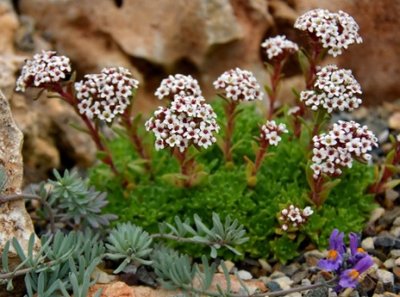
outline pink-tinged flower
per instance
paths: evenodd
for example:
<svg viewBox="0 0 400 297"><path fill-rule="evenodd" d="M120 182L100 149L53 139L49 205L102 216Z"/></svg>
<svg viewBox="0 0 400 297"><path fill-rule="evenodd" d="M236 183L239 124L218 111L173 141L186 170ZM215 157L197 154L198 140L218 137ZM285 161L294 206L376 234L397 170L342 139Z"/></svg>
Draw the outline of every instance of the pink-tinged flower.
<svg viewBox="0 0 400 297"><path fill-rule="evenodd" d="M265 141L269 145L277 146L280 141L281 141L281 135L284 133L288 133L288 131L285 124L281 123L282 124L278 124L274 121L273 120L269 121L261 127L260 139L261 141Z"/></svg>
<svg viewBox="0 0 400 297"><path fill-rule="evenodd" d="M133 78L129 70L122 67L116 68L105 68L98 74L87 74L82 81L75 83L76 97L79 101L78 106L79 113L86 115L90 119L96 118L102 121L112 122L115 117L123 113L129 105L134 92L138 87L139 82Z"/></svg>
<svg viewBox="0 0 400 297"><path fill-rule="evenodd" d="M165 79L162 80L160 85L155 92L155 96L160 100L166 98L171 99L169 100L174 100L175 95L186 96L202 97L202 93L198 81L189 75L176 74L174 75L170 75Z"/></svg>
<svg viewBox="0 0 400 297"><path fill-rule="evenodd" d="M278 60L283 59L287 56L294 53L298 51L298 45L290 40L286 39L286 36L280 35L277 36L268 38L261 45L261 47L265 49L265 53L266 53L269 60L276 59Z"/></svg>
<svg viewBox="0 0 400 297"><path fill-rule="evenodd" d="M285 208L280 211L278 219L280 224L283 231L287 231L290 227L290 231L299 230L297 229L306 223L307 223L309 217L313 214L313 210L308 206L303 209L300 208L293 205L289 205L291 206Z"/></svg>
<svg viewBox="0 0 400 297"><path fill-rule="evenodd" d="M223 73L213 84L216 89L221 91L222 95L229 99L233 101L246 101L263 100L263 94L261 91L261 87L257 81L254 75L249 71L236 68L237 69L232 69Z"/></svg>
<svg viewBox="0 0 400 297"><path fill-rule="evenodd" d="M341 267L343 260L343 255L345 252L345 246L343 242L344 234L337 229L334 229L330 236L329 243L329 249L327 258L319 261L318 266L322 269L329 271L337 271Z"/></svg>
<svg viewBox="0 0 400 297"><path fill-rule="evenodd" d="M297 29L308 32L314 40L318 40L324 48L328 49L328 53L335 57L343 53L343 49L347 49L348 46L354 43L361 43L362 39L358 33L359 27L353 17L342 11L338 11L337 13L333 13L325 9L315 9L305 13L298 18L293 26Z"/></svg>
<svg viewBox="0 0 400 297"><path fill-rule="evenodd" d="M344 121L340 121L334 124L332 129L326 133L321 134L313 137L313 152L311 169L314 171L314 179L318 178L323 174L332 177L338 176L342 173L342 169L346 167L351 168L354 159L367 163L371 156L368 152L378 145L376 136L370 131L369 131L367 126L363 126L353 121L346 122Z"/></svg>
<svg viewBox="0 0 400 297"><path fill-rule="evenodd" d="M220 128L216 120L216 115L211 106L205 102L205 100L201 95L200 88L196 95L190 95L183 91L178 94L175 94L173 99L167 107L159 107L151 118L146 122L145 127L147 131L152 131L156 137L155 145L156 151L167 147L172 148L178 148L180 152L184 152L191 144L199 148L207 148L216 142L215 134L219 131ZM193 86L199 85L194 79Z"/></svg>
<svg viewBox="0 0 400 297"><path fill-rule="evenodd" d="M366 271L373 265L373 261L371 257L367 255L366 255L358 261L356 265L353 268L343 271L340 276L339 285L342 288L355 288L359 282L360 275Z"/></svg>
<svg viewBox="0 0 400 297"><path fill-rule="evenodd" d="M24 92L26 88L32 87L39 88L45 85L59 82L66 79L70 75L71 71L71 66L69 58L65 56L57 56L55 51L43 51L39 54L35 54L31 60L27 60L22 68L21 73L16 83L16 91Z"/></svg>
<svg viewBox="0 0 400 297"><path fill-rule="evenodd" d="M329 113L336 111L352 111L358 108L363 101L358 96L362 93L360 85L354 77L351 70L340 69L335 65L327 65L319 70L317 73L316 79L313 90L306 90L301 92L300 99L303 102L313 110L324 109Z"/></svg>

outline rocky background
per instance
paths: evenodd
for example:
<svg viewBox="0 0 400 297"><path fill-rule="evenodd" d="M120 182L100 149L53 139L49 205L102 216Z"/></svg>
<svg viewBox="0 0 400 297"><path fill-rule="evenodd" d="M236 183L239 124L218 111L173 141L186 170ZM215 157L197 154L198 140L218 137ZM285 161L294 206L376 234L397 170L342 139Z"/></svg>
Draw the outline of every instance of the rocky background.
<svg viewBox="0 0 400 297"><path fill-rule="evenodd" d="M304 44L303 35L293 29L293 24L298 15L312 8L321 7L336 11L340 9L352 15L360 25L364 43L353 46L334 62L352 70L364 89L364 101L375 105L400 98L400 40L397 35L400 25L400 0L225 0L104 0L88 1L80 0L0 0L0 87L9 99L16 122L25 135L24 150L25 178L27 182L44 179L51 169L90 165L94 159L94 145L81 133L77 133L70 124L79 122L71 110L57 99L33 100L37 94L31 91L24 96L13 92L15 80L19 68L24 59L43 49L55 49L61 54L69 56L78 72L78 78L87 73L100 71L105 66L123 66L129 68L142 83L136 102L136 109L145 112L152 110L157 103L152 94L162 79L170 73L180 73L191 74L200 81L206 96L212 96L212 81L224 71L234 67L240 67L253 71L261 82L267 81L260 44L265 38L279 34L285 34L294 41ZM293 60L286 69L286 78L281 93L282 101L292 101L291 87L302 88L302 80L297 63Z"/></svg>

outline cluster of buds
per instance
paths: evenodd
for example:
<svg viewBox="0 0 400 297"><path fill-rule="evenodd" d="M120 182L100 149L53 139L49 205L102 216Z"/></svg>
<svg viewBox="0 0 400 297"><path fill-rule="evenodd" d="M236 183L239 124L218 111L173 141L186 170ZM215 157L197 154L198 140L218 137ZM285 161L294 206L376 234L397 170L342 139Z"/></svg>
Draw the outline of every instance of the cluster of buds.
<svg viewBox="0 0 400 297"><path fill-rule="evenodd" d="M58 83L63 80L64 80L70 75L71 71L71 64L69 58L64 56L57 56L55 51L43 51L39 54L35 54L31 60L27 60L22 68L21 73L16 83L16 90L24 92L28 87L33 87L40 88L54 83Z"/></svg>
<svg viewBox="0 0 400 297"><path fill-rule="evenodd" d="M178 148L180 152L183 152L192 144L198 147L206 148L216 142L214 134L219 131L219 126L216 121L216 115L211 106L205 103L205 99L201 96L197 96L185 94L175 94L174 99L168 107L160 107L155 111L154 116L147 121L145 125L147 131L152 131L156 137L155 146L156 150L164 149L165 147ZM198 84L195 80L194 84Z"/></svg>
<svg viewBox="0 0 400 297"><path fill-rule="evenodd" d="M265 52L269 60L270 60L274 59L279 60L285 57L298 51L299 49L297 44L291 41L286 39L286 36L281 35L277 35L279 36L272 37L265 40L261 45L262 48L265 48Z"/></svg>
<svg viewBox="0 0 400 297"><path fill-rule="evenodd" d="M362 274L369 270L374 263L372 257L363 249L359 247L359 242L357 234L353 233L349 233L350 245L350 253L348 254L346 250L346 247L343 241L344 237L343 233L336 229L334 229L329 240L329 249L326 259L320 260L318 264L319 267L324 270L336 273L339 277L338 286L335 288L338 292L346 288L355 288L360 282Z"/></svg>
<svg viewBox="0 0 400 297"><path fill-rule="evenodd" d="M285 124L282 123L278 124L274 121L273 120L269 121L261 127L260 140L265 142L269 145L277 146L278 144L281 140L281 135L284 133L288 133L288 131Z"/></svg>
<svg viewBox="0 0 400 297"><path fill-rule="evenodd" d="M174 101L175 95L201 97L202 93L198 81L189 75L175 74L177 75L169 75L168 78L162 80L162 81L155 93L156 98L161 99L167 98Z"/></svg>
<svg viewBox="0 0 400 297"><path fill-rule="evenodd" d="M300 30L309 32L313 40L318 40L324 48L328 49L328 53L335 57L338 55L342 54L342 50L347 48L350 45L354 43L361 43L362 39L358 33L359 29L358 25L352 17L346 13L342 11L335 13L330 12L325 9L316 9L309 11L299 17L296 21L294 27Z"/></svg>
<svg viewBox="0 0 400 297"><path fill-rule="evenodd" d="M263 100L263 95L261 91L260 92L261 88L253 74L249 71L236 68L237 69L232 69L223 73L213 84L216 89L222 91L222 95L226 98L236 102L245 101Z"/></svg>
<svg viewBox="0 0 400 297"><path fill-rule="evenodd" d="M311 169L313 170L313 175L314 179L318 179L323 174L334 177L335 176L339 176L342 172L342 168L348 167L349 169L352 165L353 159L356 159L362 162L368 162L371 158L369 152L373 147L377 146L377 137L369 130L367 126L363 126L353 121L340 121L334 124L332 129L327 133L320 134L313 137L313 152Z"/></svg>
<svg viewBox="0 0 400 297"><path fill-rule="evenodd" d="M91 119L97 118L100 120L108 122L112 122L115 117L120 114L123 114L130 103L134 90L138 88L138 81L133 78L131 73L125 68L120 67L118 68L106 68L102 70L100 74L91 74L85 75L84 80L75 83L76 97L79 101L78 106L79 112Z"/></svg>
<svg viewBox="0 0 400 297"><path fill-rule="evenodd" d="M306 90L301 92L300 99L302 101L313 110L317 110L320 108L324 108L329 113L336 110L345 111L343 110L352 111L359 107L362 102L362 100L356 96L362 93L360 84L356 80L352 74L351 70L340 69L335 65L329 65L322 68L317 74L317 78L314 84L314 90Z"/></svg>
<svg viewBox="0 0 400 297"><path fill-rule="evenodd" d="M282 231L289 231L294 229L296 230L302 225L306 223L309 217L313 214L313 210L308 206L303 209L299 209L301 208L291 205L281 210L281 211L278 218L281 226Z"/></svg>

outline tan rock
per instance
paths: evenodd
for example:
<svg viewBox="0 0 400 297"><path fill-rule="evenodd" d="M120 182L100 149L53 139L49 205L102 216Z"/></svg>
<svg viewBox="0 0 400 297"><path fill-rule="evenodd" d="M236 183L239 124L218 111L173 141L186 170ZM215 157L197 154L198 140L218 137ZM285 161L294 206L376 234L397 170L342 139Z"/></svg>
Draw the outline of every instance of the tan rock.
<svg viewBox="0 0 400 297"><path fill-rule="evenodd" d="M390 116L388 122L389 127L396 130L400 130L400 112L396 112Z"/></svg>
<svg viewBox="0 0 400 297"><path fill-rule="evenodd" d="M122 282L114 282L109 284L95 284L90 290L88 297L92 297L98 289L102 289L102 293L101 297L164 297L169 297L176 296L182 292L170 290L168 290L161 288L154 289L149 287L139 286L134 286L130 287ZM243 281L246 285L250 293L251 294L257 291L264 292L267 290L263 282L259 280L252 280L248 281ZM217 292L217 285L223 290L227 288L226 279L222 273L217 273L214 278L209 290ZM231 275L231 289L233 293L240 293L241 285L236 277ZM200 287L200 283L195 278L194 285Z"/></svg>
<svg viewBox="0 0 400 297"><path fill-rule="evenodd" d="M95 295L97 291L101 289L102 291L101 297L135 297L134 289L128 286L126 283L122 282L115 282L113 283L107 284L105 285L101 285L97 284L91 287L89 291L88 297L91 297Z"/></svg>
<svg viewBox="0 0 400 297"><path fill-rule="evenodd" d="M4 188L1 194L10 195L20 193L22 184L23 172L22 154L21 154L23 138L22 132L17 127L12 117L8 102L0 90L0 163L8 177ZM15 237L20 243L23 249L27 249L28 240L32 233L34 233L34 228L30 217L25 208L25 204L24 200L19 200L13 202L0 204L0 254L2 253L6 242ZM13 267L18 263L18 259L13 249L11 249L9 255L10 266ZM36 248L39 248L39 241L36 239ZM0 293L5 289L0 287Z"/></svg>

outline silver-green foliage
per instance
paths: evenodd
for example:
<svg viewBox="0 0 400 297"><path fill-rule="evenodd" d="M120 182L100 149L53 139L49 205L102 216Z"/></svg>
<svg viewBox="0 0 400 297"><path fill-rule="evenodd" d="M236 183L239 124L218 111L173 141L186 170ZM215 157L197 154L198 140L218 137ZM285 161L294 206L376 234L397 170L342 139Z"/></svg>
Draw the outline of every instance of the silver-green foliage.
<svg viewBox="0 0 400 297"><path fill-rule="evenodd" d="M58 171L54 170L55 180L49 180L50 188L48 189L43 184L38 194L43 198L47 200L50 205L54 210L57 221L83 229L87 227L96 228L100 228L109 225L110 220L117 219L115 215L101 213L103 207L107 205L106 193L97 192L93 187L89 187L87 181L81 179L75 170L70 173L67 169L62 177Z"/></svg>
<svg viewBox="0 0 400 297"><path fill-rule="evenodd" d="M94 282L89 278L94 269L100 262L104 254L105 249L99 238L90 232L85 234L81 232L70 232L67 236L59 231L53 236L44 236L41 241L41 249L35 250L35 235L32 234L28 242L27 251L25 252L22 246L15 238L7 243L2 254L2 270L0 276L3 284L7 284L7 290L13 291L13 278L19 275L25 275L26 296L31 297L36 295L43 297L70 296L68 292L72 291L74 296L86 296L89 286ZM11 247L15 250L20 262L16 267L10 268L8 260L9 254Z"/></svg>
<svg viewBox="0 0 400 297"><path fill-rule="evenodd" d="M211 250L210 255L213 259L217 257L217 250L223 246L239 256L241 254L232 246L241 244L249 240L245 235L246 232L242 224L239 224L237 220L232 220L229 215L226 217L224 222L222 222L220 216L214 212L212 215L212 224L211 228L207 226L198 215L194 215L194 228L190 224L190 220L182 221L179 217L175 217L175 226L171 224L167 223L160 224L160 233L165 234L167 239L169 234L181 238L186 238L191 242L203 244L210 246Z"/></svg>
<svg viewBox="0 0 400 297"><path fill-rule="evenodd" d="M153 240L148 233L141 228L130 223L119 224L119 225L111 231L107 239L106 247L109 252L105 255L110 259L115 260L119 260L123 259L122 263L118 267L113 273L120 273L129 263L149 265L152 263L148 258L152 250L151 245Z"/></svg>

